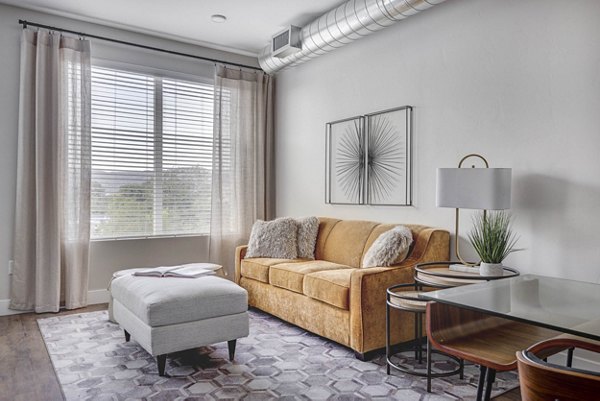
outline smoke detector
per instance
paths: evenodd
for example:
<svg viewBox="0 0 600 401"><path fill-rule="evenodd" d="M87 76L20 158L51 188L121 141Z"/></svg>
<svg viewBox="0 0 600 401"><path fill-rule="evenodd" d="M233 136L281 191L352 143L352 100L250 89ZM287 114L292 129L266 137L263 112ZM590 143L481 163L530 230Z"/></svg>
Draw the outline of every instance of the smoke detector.
<svg viewBox="0 0 600 401"><path fill-rule="evenodd" d="M226 16L219 14L213 14L215 15L211 15L211 18L212 22L218 23L222 23L226 22L227 18Z"/></svg>

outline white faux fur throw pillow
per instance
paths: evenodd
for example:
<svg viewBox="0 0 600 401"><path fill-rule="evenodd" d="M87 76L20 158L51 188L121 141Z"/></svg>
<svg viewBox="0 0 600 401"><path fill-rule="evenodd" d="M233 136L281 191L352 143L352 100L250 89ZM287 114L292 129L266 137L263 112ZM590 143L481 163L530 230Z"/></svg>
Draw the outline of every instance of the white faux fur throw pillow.
<svg viewBox="0 0 600 401"><path fill-rule="evenodd" d="M381 266L390 266L400 262L406 258L409 248L413 241L411 230L406 227L399 225L390 230L383 233L375 240L366 253L363 259L362 268Z"/></svg>
<svg viewBox="0 0 600 401"><path fill-rule="evenodd" d="M263 257L287 259L297 259L297 225L295 220L291 218L279 218L279 219L268 221L257 220L254 224L251 231L246 257L250 258L257 257Z"/></svg>
<svg viewBox="0 0 600 401"><path fill-rule="evenodd" d="M297 226L297 241L298 257L313 260L315 259L315 249L319 226L319 221L317 217L311 216L313 217L308 217L295 219Z"/></svg>

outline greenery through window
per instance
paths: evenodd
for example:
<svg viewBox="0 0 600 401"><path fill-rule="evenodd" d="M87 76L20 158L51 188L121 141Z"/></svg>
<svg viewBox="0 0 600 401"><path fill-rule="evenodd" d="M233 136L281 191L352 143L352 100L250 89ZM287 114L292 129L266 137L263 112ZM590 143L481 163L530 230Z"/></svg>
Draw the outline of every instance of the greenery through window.
<svg viewBox="0 0 600 401"><path fill-rule="evenodd" d="M209 231L211 201L211 176L213 113L213 85L206 83L102 67L94 65L92 69L92 158L91 235L93 239L205 234Z"/></svg>

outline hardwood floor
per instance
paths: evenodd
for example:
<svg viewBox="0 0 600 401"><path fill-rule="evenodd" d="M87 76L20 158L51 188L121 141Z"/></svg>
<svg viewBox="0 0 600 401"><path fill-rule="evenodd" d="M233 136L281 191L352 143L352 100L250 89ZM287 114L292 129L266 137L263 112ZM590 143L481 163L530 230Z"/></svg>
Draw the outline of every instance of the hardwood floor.
<svg viewBox="0 0 600 401"><path fill-rule="evenodd" d="M80 309L58 313L36 314L30 313L0 317L0 401L59 401L63 400L62 392L36 322L37 318L60 315L88 312L107 309L107 304L99 304ZM517 389L494 399L500 401L521 401L518 389Z"/></svg>
<svg viewBox="0 0 600 401"><path fill-rule="evenodd" d="M0 401L46 401L63 400L62 392L36 322L38 318L58 315L53 313L41 314L29 313L0 317ZM88 312L106 309L108 304L101 304L70 311L59 312L60 315Z"/></svg>
<svg viewBox="0 0 600 401"><path fill-rule="evenodd" d="M494 400L503 401L521 401L520 391L519 388L510 391L495 398L494 399Z"/></svg>

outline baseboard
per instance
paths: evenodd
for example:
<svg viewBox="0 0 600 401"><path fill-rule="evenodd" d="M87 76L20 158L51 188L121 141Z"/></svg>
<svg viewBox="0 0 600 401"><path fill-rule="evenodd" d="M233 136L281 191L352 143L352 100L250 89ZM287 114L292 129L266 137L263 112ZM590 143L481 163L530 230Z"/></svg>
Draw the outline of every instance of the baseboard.
<svg viewBox="0 0 600 401"><path fill-rule="evenodd" d="M88 304L91 305L104 303L108 303L109 302L110 294L108 290L106 289L101 289L99 290L92 290L88 291Z"/></svg>
<svg viewBox="0 0 600 401"><path fill-rule="evenodd" d="M9 305L10 301L9 299L1 299L0 302L0 316L5 316L18 314L30 312L32 311L25 311L15 310L9 309Z"/></svg>
<svg viewBox="0 0 600 401"><path fill-rule="evenodd" d="M92 290L88 291L88 304L91 305L105 303L109 302L109 291L105 289L99 290ZM5 316L18 314L31 312L33 311L21 311L9 309L10 299L0 299L0 316Z"/></svg>

